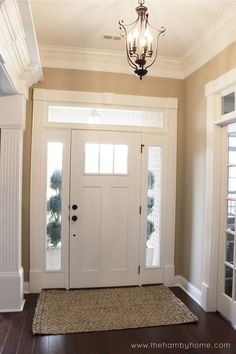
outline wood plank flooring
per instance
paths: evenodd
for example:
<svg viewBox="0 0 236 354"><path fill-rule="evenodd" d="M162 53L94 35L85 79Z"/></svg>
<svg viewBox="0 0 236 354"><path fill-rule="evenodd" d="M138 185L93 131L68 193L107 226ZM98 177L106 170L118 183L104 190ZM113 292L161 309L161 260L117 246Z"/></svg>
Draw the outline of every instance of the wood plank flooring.
<svg viewBox="0 0 236 354"><path fill-rule="evenodd" d="M10 313L0 314L0 353L3 354L134 354L171 353L175 354L188 353L199 353L203 354L211 353L232 354L236 354L236 332L216 313L206 313L186 294L179 287L175 287L170 289L199 317L198 323L147 328L88 333L48 336L32 335L31 329L35 306L37 301L38 294L30 294L25 296L26 300L24 311L20 313Z"/></svg>

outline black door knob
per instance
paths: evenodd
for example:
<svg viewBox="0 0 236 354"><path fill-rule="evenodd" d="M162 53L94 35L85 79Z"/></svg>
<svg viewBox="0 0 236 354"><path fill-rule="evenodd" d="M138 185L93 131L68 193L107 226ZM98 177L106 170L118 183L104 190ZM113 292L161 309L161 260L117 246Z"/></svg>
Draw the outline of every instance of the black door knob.
<svg viewBox="0 0 236 354"><path fill-rule="evenodd" d="M73 204L72 207L73 210L77 210L78 206L75 204Z"/></svg>
<svg viewBox="0 0 236 354"><path fill-rule="evenodd" d="M73 215L72 218L73 221L76 221L78 219L76 215Z"/></svg>

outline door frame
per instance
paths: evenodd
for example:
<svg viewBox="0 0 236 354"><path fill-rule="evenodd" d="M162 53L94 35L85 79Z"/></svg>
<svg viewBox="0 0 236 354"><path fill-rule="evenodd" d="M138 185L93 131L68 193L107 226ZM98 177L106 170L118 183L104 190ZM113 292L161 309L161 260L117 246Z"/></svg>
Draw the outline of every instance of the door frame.
<svg viewBox="0 0 236 354"><path fill-rule="evenodd" d="M220 227L221 205L220 207L221 192L219 186L221 182L222 158L221 160L222 144L222 132L220 128L236 121L236 117L235 112L221 115L221 97L230 90L233 91L236 86L236 68L235 68L205 85L205 93L207 109L207 132L206 155L206 176L205 223L204 244L203 276L201 290L201 306L207 311L217 311L217 295L218 269L218 255L219 249Z"/></svg>
<svg viewBox="0 0 236 354"><path fill-rule="evenodd" d="M45 237L45 175L45 155L44 146L45 142L44 137L46 131L67 131L67 152L70 142L69 133L71 129L90 130L119 131L136 132L154 134L165 136L167 149L166 150L166 185L168 185L168 191L165 202L168 206L164 228L165 232L165 238L164 253L165 263L163 267L163 274L164 284L168 286L174 285L174 276L175 272L174 259L176 184L176 163L177 141L177 119L178 99L174 98L166 98L139 96L121 95L113 93L106 93L63 91L40 89L34 89L33 100L33 117L32 140L31 169L31 187L30 200L31 204L30 215L30 292L38 292L43 288L48 288L57 287L68 288L68 273L65 268L60 271L45 271L44 251ZM53 105L99 107L118 108L143 111L159 111L163 112L163 127L156 128L125 126L103 126L74 123L53 123L48 121L48 115L49 107ZM64 251L65 257L69 257L68 252ZM68 251L68 244L66 247Z"/></svg>

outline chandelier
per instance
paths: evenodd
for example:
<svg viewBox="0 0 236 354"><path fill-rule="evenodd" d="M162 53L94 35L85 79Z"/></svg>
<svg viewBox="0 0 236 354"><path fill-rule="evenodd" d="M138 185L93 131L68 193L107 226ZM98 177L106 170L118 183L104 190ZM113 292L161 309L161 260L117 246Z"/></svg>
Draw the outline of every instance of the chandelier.
<svg viewBox="0 0 236 354"><path fill-rule="evenodd" d="M158 52L158 43L160 35L164 34L166 28L162 26L159 30L155 28L149 24L148 19L147 7L144 6L145 0L138 0L139 6L135 8L138 15L137 19L133 22L129 24L124 24L123 20L119 21L119 27L121 31L121 36L126 38L126 47L127 59L130 66L134 69L134 73L140 77L142 81L142 77L146 75L149 67L153 65L156 60Z"/></svg>

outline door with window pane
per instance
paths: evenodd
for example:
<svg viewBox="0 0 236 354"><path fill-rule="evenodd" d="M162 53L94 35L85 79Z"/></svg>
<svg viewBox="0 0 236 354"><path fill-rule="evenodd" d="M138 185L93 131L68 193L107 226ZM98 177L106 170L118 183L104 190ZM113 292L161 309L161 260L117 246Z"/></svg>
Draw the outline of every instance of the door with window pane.
<svg viewBox="0 0 236 354"><path fill-rule="evenodd" d="M140 238L140 168L141 162L140 157L141 133L82 131L72 131L71 150L71 171L70 206L70 287L74 288L81 287L95 287L125 285L138 285L139 248Z"/></svg>
<svg viewBox="0 0 236 354"><path fill-rule="evenodd" d="M221 216L221 234L220 241L218 285L218 310L229 320L234 323L236 322L236 255L235 257L236 250L235 245L236 235L235 231L236 219L236 124L234 123L222 129L223 142L222 151L222 184L221 203L222 207Z"/></svg>

